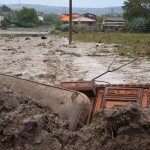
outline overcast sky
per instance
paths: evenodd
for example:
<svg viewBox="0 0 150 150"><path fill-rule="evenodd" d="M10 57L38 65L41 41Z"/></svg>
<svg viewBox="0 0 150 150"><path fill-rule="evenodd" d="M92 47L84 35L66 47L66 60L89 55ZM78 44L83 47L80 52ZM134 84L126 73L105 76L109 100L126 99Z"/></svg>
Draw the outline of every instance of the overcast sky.
<svg viewBox="0 0 150 150"><path fill-rule="evenodd" d="M122 6L124 1L125 0L72 0L73 2L73 7L90 7L101 8L105 7ZM0 0L0 4L20 4L18 3L25 4L39 4L53 6L66 6L64 7L68 6L69 0Z"/></svg>

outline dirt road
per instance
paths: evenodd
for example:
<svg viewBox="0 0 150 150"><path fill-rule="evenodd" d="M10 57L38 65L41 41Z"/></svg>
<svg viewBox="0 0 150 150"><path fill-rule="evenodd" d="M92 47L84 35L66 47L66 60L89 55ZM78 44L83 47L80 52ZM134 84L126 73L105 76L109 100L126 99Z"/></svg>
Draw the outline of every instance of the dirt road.
<svg viewBox="0 0 150 150"><path fill-rule="evenodd" d="M50 35L45 39L41 39L41 37L26 37L9 37L11 36L4 37L0 37L0 72L3 73L20 77L44 83L51 85L58 85L61 81L82 80L90 80L96 76L106 71L108 66L109 66L116 55L112 52L116 48L116 44L112 44L108 45L103 43L83 43L75 42L71 45L68 45L68 39L58 36ZM113 73L106 74L106 75L97 80L106 81L112 83L150 83L150 62L143 58ZM117 59L114 63L113 68L123 64L134 58L128 58L117 56ZM107 49L108 52L99 52L104 49Z"/></svg>

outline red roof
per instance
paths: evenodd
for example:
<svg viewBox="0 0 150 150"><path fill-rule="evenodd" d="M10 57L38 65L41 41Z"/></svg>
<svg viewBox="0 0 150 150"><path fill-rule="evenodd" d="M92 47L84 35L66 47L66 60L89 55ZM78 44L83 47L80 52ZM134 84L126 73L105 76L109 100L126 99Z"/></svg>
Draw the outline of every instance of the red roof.
<svg viewBox="0 0 150 150"><path fill-rule="evenodd" d="M60 15L60 17L61 21L65 22L69 22L69 14L64 14ZM80 15L75 13L73 14L72 15L72 19L75 19L79 17Z"/></svg>

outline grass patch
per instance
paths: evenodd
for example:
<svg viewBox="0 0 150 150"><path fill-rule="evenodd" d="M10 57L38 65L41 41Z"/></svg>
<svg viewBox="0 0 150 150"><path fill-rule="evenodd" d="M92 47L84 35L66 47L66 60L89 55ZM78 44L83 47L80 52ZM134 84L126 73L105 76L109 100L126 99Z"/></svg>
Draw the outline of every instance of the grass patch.
<svg viewBox="0 0 150 150"><path fill-rule="evenodd" d="M101 49L96 51L96 53L110 53L110 51L108 49L104 48Z"/></svg>
<svg viewBox="0 0 150 150"><path fill-rule="evenodd" d="M106 33L100 32L102 33L85 33L73 34L73 40L75 40L83 42L89 42L104 43L109 44L113 43L121 45L121 46L115 48L115 52L122 56L136 56L140 57L141 55L142 57L145 56L150 57L150 34L131 33ZM68 37L68 33L61 33L62 36Z"/></svg>
<svg viewBox="0 0 150 150"><path fill-rule="evenodd" d="M68 52L61 50L57 50L59 49L55 50L50 50L49 53L52 54L60 53L60 55L71 55L77 57L81 57L81 54L80 54L73 52Z"/></svg>

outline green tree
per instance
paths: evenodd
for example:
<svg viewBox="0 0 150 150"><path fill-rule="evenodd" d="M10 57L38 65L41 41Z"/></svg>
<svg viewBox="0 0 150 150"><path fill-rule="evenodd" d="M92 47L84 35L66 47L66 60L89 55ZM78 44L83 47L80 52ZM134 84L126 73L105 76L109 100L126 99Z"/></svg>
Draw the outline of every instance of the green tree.
<svg viewBox="0 0 150 150"><path fill-rule="evenodd" d="M134 32L147 32L146 22L147 24L147 22L145 18L137 18L133 19L133 20L129 22L129 29Z"/></svg>
<svg viewBox="0 0 150 150"><path fill-rule="evenodd" d="M17 21L24 25L31 27L38 26L39 24L39 19L37 15L37 13L35 9L29 8L29 9L24 7L21 11L17 12Z"/></svg>
<svg viewBox="0 0 150 150"><path fill-rule="evenodd" d="M146 27L148 32L150 32L150 17L148 20L147 18Z"/></svg>
<svg viewBox="0 0 150 150"><path fill-rule="evenodd" d="M97 16L97 22L100 24L103 22L104 16Z"/></svg>
<svg viewBox="0 0 150 150"><path fill-rule="evenodd" d="M44 20L45 24L58 26L62 24L58 15L56 14L48 14L48 15L44 17Z"/></svg>
<svg viewBox="0 0 150 150"><path fill-rule="evenodd" d="M135 18L141 18L139 17L147 19L150 17L150 0L128 0L124 2L124 6L122 7L124 11L124 18L130 21L131 20Z"/></svg>
<svg viewBox="0 0 150 150"><path fill-rule="evenodd" d="M5 17L6 20L13 21L17 21L17 12L12 12L14 13L9 14L6 16Z"/></svg>

